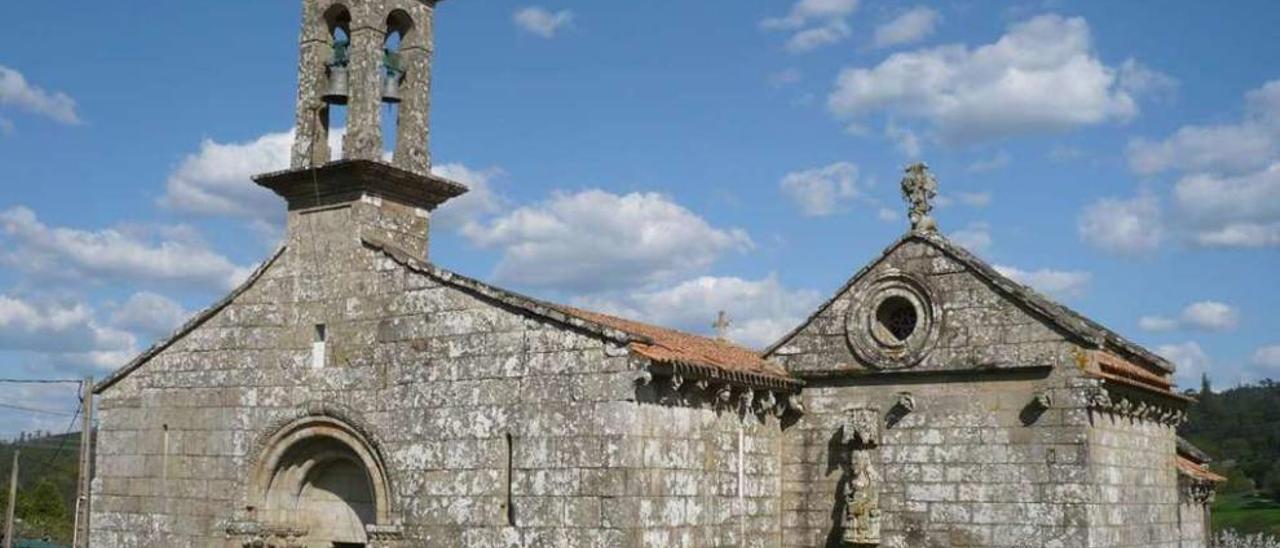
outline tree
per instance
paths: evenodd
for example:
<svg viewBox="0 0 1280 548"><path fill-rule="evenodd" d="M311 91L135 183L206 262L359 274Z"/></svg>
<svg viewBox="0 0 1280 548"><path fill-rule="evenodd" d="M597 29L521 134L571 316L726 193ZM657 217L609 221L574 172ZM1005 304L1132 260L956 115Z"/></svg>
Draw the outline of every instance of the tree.
<svg viewBox="0 0 1280 548"><path fill-rule="evenodd" d="M1276 461L1272 466L1266 475L1262 485L1262 490L1274 499L1280 500L1280 461Z"/></svg>
<svg viewBox="0 0 1280 548"><path fill-rule="evenodd" d="M57 538L66 538L70 532L67 526L69 519L69 513L63 498L54 484L50 481L43 479L37 482L33 488L20 491L15 514L25 523L26 533L38 536L47 536Z"/></svg>

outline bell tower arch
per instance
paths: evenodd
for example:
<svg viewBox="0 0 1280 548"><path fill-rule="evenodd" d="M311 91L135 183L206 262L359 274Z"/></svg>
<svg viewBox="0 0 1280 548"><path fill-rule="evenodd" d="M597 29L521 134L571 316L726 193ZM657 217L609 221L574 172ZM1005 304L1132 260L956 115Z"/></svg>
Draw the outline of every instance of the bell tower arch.
<svg viewBox="0 0 1280 548"><path fill-rule="evenodd" d="M391 165L422 176L430 173L429 122L433 20L437 0L303 0L303 16L299 61L299 86L291 167L298 168L319 166L339 159L382 161L386 144L393 143ZM345 131L340 151L329 151L328 141L334 109L346 108ZM383 112L394 112L393 135L383 135Z"/></svg>
<svg viewBox="0 0 1280 548"><path fill-rule="evenodd" d="M432 174L429 147L429 123L433 23L438 0L303 0L294 142L289 170L257 175L253 181L286 199L289 211L286 241L292 250L323 249L375 240L393 246L419 260L428 260L430 216L443 203L468 191L465 186ZM331 132L345 131L340 147L331 144ZM308 260L317 261L317 252Z"/></svg>

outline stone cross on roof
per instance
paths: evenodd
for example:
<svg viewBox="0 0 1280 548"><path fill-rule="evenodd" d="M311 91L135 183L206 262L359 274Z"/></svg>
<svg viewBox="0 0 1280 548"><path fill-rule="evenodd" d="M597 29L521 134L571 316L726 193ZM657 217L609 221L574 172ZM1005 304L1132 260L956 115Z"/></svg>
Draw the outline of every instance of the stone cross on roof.
<svg viewBox="0 0 1280 548"><path fill-rule="evenodd" d="M906 174L901 183L904 200L909 204L908 210L912 231L937 232L937 222L929 215L933 207L931 200L937 196L938 188L938 183L935 177L930 173L927 165L921 162L910 165L905 170Z"/></svg>
<svg viewBox="0 0 1280 548"><path fill-rule="evenodd" d="M721 310L718 314L717 320L712 325L715 329L717 334L717 338L723 340L727 339L728 330L732 323L729 319L725 311Z"/></svg>

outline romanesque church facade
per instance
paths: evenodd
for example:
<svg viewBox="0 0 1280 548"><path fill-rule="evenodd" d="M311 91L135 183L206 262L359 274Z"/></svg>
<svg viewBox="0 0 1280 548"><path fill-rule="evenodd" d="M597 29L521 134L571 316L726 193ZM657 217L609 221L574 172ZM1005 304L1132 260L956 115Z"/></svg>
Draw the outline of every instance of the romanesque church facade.
<svg viewBox="0 0 1280 548"><path fill-rule="evenodd" d="M1191 400L1173 389L1171 363L1005 277L942 235L928 214L937 183L923 166L910 167L903 180L913 225L793 331L764 351L523 296L444 269L429 259L431 212L467 188L431 174L427 139L434 2L418 0L303 0L297 129L291 169L254 178L282 198L288 210L286 241L241 286L99 384L100 419L91 504L91 544L103 547L638 547L997 546L1020 547L1205 546L1208 501L1219 478L1206 468L1207 457L1178 439L1175 430ZM327 148L331 109L346 107L347 129L340 153ZM382 135L382 105L396 104L396 136Z"/></svg>

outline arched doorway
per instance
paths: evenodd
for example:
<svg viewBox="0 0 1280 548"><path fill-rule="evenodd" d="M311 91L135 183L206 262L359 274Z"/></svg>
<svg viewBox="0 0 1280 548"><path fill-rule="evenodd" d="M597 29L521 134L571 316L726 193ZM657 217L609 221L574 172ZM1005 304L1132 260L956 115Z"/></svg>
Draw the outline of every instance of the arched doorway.
<svg viewBox="0 0 1280 548"><path fill-rule="evenodd" d="M329 416L313 416L297 420L279 431L269 441L251 481L254 521L276 538L287 538L289 545L310 548L352 548L374 546L368 531L381 531L390 523L388 487L383 462L363 436L347 424Z"/></svg>

